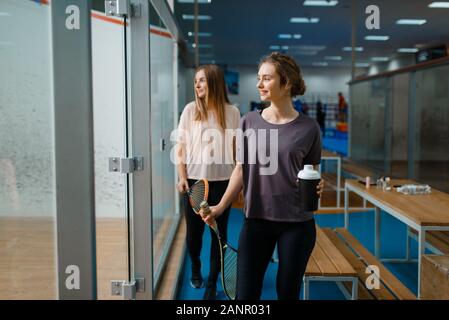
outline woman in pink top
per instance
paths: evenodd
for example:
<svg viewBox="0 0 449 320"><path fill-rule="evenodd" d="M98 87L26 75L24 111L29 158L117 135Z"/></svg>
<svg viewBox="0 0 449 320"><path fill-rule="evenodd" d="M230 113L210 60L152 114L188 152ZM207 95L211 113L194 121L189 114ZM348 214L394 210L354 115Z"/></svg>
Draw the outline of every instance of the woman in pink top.
<svg viewBox="0 0 449 320"><path fill-rule="evenodd" d="M199 179L207 179L209 183L209 192L208 203L215 206L220 201L226 189L235 164L235 140L234 135L240 121L240 112L236 107L230 104L227 94L223 71L217 65L205 65L197 68L194 81L195 87L195 101L187 104L181 115L178 128L181 139L181 162L177 165L179 180L177 187L179 191L184 193L194 183ZM192 263L191 285L195 288L202 288L204 284L201 272L200 254L202 245L202 239L205 226L200 215L195 214L186 195L184 199L187 230L186 240L188 252ZM210 270L203 299L216 299L216 283L220 269L220 255L217 239L211 230ZM227 236L227 228L230 206L228 206L217 220L221 235L225 240Z"/></svg>

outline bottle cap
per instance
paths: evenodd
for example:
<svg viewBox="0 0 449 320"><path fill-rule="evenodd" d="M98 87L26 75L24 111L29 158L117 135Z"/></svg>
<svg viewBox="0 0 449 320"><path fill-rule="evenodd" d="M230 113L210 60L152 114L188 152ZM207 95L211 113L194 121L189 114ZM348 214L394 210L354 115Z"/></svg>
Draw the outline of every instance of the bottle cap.
<svg viewBox="0 0 449 320"><path fill-rule="evenodd" d="M303 170L299 171L298 176L299 179L310 180L320 179L321 177L319 172L313 169L313 165L304 165L304 166Z"/></svg>

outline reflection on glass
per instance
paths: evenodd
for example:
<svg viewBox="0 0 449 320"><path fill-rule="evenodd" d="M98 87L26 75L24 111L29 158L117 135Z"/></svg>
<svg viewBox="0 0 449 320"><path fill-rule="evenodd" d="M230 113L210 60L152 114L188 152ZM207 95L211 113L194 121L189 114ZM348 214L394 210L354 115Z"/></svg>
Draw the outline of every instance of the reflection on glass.
<svg viewBox="0 0 449 320"><path fill-rule="evenodd" d="M151 141L152 163L152 197L153 261L155 273L155 282L164 262L162 257L167 253L169 242L169 237L175 216L175 169L170 159L170 151L171 147L170 138L171 132L174 128L174 119L175 97L174 93L177 89L174 84L174 50L176 44L173 37L165 27L153 8L151 8L150 17L150 39L151 81Z"/></svg>
<svg viewBox="0 0 449 320"><path fill-rule="evenodd" d="M416 105L415 128L414 157L415 161L414 168L414 173L415 179L421 182L430 184L433 187L444 191L449 192L449 109L449 67L448 65L416 72Z"/></svg>
<svg viewBox="0 0 449 320"><path fill-rule="evenodd" d="M1 0L0 5L0 78L1 88L0 103L0 299L57 299L56 264L55 208L53 114L52 97L50 11L49 5L26 0Z"/></svg>
<svg viewBox="0 0 449 320"><path fill-rule="evenodd" d="M351 130L351 157L355 160L359 161L371 167L378 172L383 172L385 167L385 119L387 85L390 79L375 79L370 81L366 81L354 84L351 88L352 93Z"/></svg>
<svg viewBox="0 0 449 320"><path fill-rule="evenodd" d="M393 86L392 95L392 104L391 108L392 116L391 168L391 176L398 178L408 178L408 123L409 101L410 73L405 73L393 76L392 81Z"/></svg>
<svg viewBox="0 0 449 320"><path fill-rule="evenodd" d="M122 297L111 295L110 280L128 280L128 244L126 194L126 174L108 172L108 157L125 157L125 139L124 84L124 64L123 19L112 17L104 20L105 14L99 11L92 11L92 62L93 84L94 120L95 179L96 213L97 263L97 277L98 299L122 299Z"/></svg>

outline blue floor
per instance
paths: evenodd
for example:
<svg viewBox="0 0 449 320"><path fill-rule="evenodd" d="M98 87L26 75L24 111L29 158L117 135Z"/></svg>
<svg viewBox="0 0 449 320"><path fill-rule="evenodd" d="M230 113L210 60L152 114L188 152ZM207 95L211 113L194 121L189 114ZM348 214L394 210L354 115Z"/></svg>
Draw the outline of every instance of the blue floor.
<svg viewBox="0 0 449 320"><path fill-rule="evenodd" d="M405 257L405 248L406 226L402 223L386 213L382 212L381 217L381 254L382 258L401 258ZM364 212L350 214L350 231L369 251L374 252L374 216L373 212ZM416 295L417 293L417 263L383 263L386 267ZM330 282L311 282L310 289L310 298L318 300L340 300L345 299L343 295L335 284ZM179 289L177 299L182 300L196 300L201 299L205 289L194 289L190 287L190 260L186 254L184 266L182 282ZM230 244L237 248L238 236L243 218L242 210L232 209L229 221L228 235ZM277 264L271 262L265 276L262 298L267 300L276 299L275 282ZM316 223L322 227L342 227L344 223L344 219L343 214L328 214L324 215L316 215ZM205 232L203 238L203 248L201 254L203 277L207 276L209 265L208 259L210 247L210 232ZM416 241L411 240L411 257L416 259L418 247ZM219 282L217 287L218 295L218 299L226 299Z"/></svg>
<svg viewBox="0 0 449 320"><path fill-rule="evenodd" d="M325 137L322 142L323 148L327 150L336 152L343 156L347 156L348 152L348 140L346 139L336 139L338 138Z"/></svg>

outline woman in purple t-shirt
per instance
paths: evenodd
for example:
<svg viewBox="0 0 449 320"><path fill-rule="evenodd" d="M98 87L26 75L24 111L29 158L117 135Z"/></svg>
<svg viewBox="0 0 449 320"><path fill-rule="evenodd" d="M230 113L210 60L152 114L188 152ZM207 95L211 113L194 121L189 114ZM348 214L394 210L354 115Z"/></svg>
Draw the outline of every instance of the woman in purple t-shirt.
<svg viewBox="0 0 449 320"><path fill-rule="evenodd" d="M291 57L275 52L263 59L259 66L257 87L262 101L270 101L270 106L261 112L255 111L247 113L240 121L241 137L237 139L237 164L233 171L226 191L218 205L210 207L211 211L209 215L203 215L203 220L208 223L220 216L236 197L242 188L245 198L245 219L239 239L237 287L237 300L260 299L264 276L276 245L278 249L279 263L276 282L276 287L278 299L298 299L302 280L308 261L315 244L316 234L313 212L302 212L299 207L299 194L296 182L296 174L306 164L319 165L321 157L321 136L319 127L315 120L297 112L293 107L292 98L305 93L305 86L299 67ZM324 185L321 180L317 191L320 196Z"/></svg>

